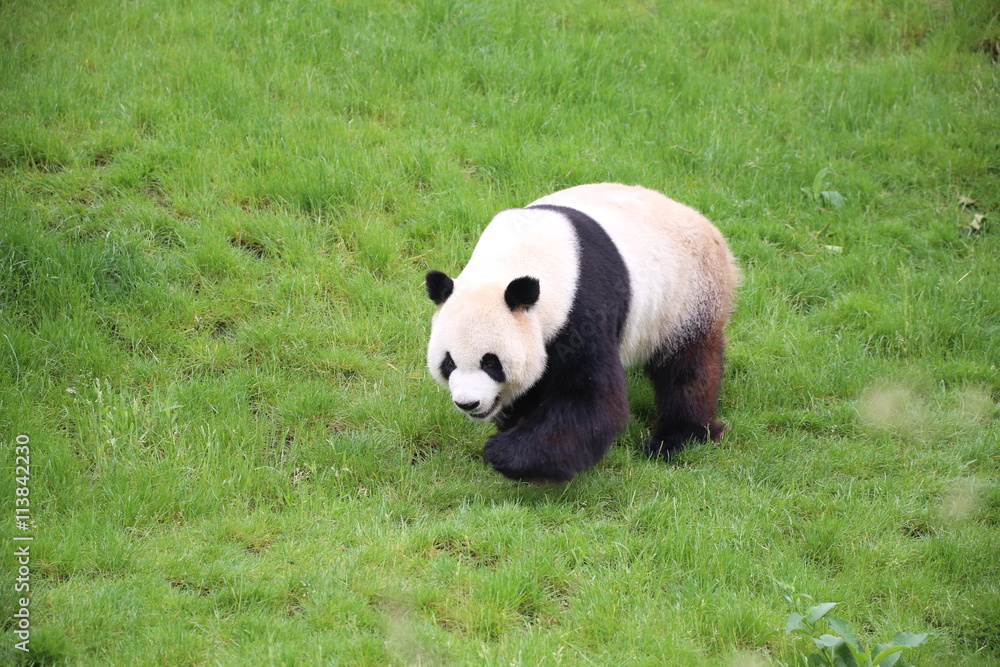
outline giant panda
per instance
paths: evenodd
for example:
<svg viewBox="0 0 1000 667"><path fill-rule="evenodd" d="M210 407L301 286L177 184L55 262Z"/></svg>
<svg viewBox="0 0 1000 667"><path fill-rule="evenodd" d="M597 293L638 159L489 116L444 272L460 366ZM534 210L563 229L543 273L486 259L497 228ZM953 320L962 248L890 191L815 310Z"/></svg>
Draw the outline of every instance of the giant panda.
<svg viewBox="0 0 1000 667"><path fill-rule="evenodd" d="M455 406L473 420L493 420L498 432L487 439L483 458L510 479L540 482L568 480L601 460L628 419L625 368L642 364L654 387L656 415L646 447L649 456L668 458L690 441L719 440L725 427L715 418L723 370L724 328L732 308L739 271L721 233L699 212L644 187L604 183L576 186L545 196L523 208L500 211L485 228L464 270L454 279L435 269L425 275L427 294L437 306L432 318L427 358L430 374L449 390Z"/></svg>

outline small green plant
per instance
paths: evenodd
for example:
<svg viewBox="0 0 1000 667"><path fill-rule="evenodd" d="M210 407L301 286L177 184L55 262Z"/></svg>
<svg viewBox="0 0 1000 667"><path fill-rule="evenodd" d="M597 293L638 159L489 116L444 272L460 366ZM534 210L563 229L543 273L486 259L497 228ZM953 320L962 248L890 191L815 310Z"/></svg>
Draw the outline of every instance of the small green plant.
<svg viewBox="0 0 1000 667"><path fill-rule="evenodd" d="M806 657L808 666L847 667L913 667L901 659L902 653L925 642L929 635L924 633L897 632L891 643L879 643L869 650L865 649L849 625L841 619L828 614L838 603L816 603L811 596L790 591L784 598L794 607L801 610L807 603L812 605L802 613L794 610L789 616L785 633L790 636L800 636L811 640L817 650Z"/></svg>
<svg viewBox="0 0 1000 667"><path fill-rule="evenodd" d="M830 168L824 168L818 172L814 178L812 186L808 188L804 187L801 189L808 199L818 206L822 207L827 206L834 208L840 208L845 202L844 196L838 191L824 189L825 177L830 172Z"/></svg>

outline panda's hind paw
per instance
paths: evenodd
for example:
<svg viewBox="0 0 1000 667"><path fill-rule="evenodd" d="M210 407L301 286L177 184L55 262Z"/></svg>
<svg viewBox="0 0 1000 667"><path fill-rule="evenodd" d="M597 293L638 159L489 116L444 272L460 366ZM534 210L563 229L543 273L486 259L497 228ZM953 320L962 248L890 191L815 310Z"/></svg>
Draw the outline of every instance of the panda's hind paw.
<svg viewBox="0 0 1000 667"><path fill-rule="evenodd" d="M647 455L651 458L661 458L666 461L670 460L684 448L684 441L679 442L673 439L664 439L652 438L646 442L645 447Z"/></svg>
<svg viewBox="0 0 1000 667"><path fill-rule="evenodd" d="M725 425L717 421L713 421L704 426L679 427L672 430L654 435L646 444L646 452L652 458L662 458L668 461L681 451L689 443L701 443L710 441L715 442L719 441L726 430Z"/></svg>

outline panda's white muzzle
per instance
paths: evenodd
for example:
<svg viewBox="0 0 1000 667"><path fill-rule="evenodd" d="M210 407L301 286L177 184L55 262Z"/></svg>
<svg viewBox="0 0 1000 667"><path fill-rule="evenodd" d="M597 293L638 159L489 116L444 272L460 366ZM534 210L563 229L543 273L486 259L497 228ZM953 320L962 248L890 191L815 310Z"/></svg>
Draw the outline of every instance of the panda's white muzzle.
<svg viewBox="0 0 1000 667"><path fill-rule="evenodd" d="M471 418L478 420L486 420L491 418L498 412L500 405L499 393L500 384L495 381L482 371L465 372L457 368L448 379L448 384L453 401L457 408Z"/></svg>
<svg viewBox="0 0 1000 667"><path fill-rule="evenodd" d="M494 401L494 403L483 409L479 402L465 404L461 404L455 401L455 405L469 417L476 420L487 420L493 417L497 410L496 409L498 401Z"/></svg>

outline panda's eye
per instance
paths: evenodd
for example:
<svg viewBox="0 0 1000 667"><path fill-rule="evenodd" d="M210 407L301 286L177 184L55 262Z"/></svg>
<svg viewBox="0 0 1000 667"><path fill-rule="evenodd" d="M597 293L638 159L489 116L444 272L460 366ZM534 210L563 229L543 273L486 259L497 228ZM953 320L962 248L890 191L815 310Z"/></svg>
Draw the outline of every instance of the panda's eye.
<svg viewBox="0 0 1000 667"><path fill-rule="evenodd" d="M447 380L451 374L457 367L449 352L447 352L444 359L441 363L440 367L440 371L443 377Z"/></svg>
<svg viewBox="0 0 1000 667"><path fill-rule="evenodd" d="M487 353L482 357L481 364L481 368L490 378L499 383L505 382L505 375L503 366L498 356L492 353Z"/></svg>

